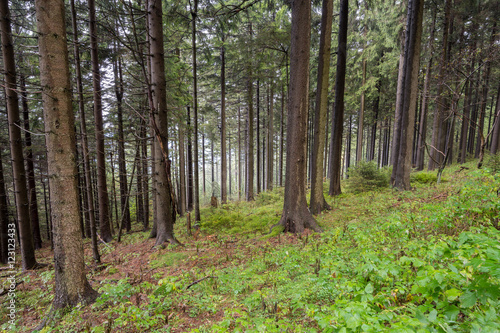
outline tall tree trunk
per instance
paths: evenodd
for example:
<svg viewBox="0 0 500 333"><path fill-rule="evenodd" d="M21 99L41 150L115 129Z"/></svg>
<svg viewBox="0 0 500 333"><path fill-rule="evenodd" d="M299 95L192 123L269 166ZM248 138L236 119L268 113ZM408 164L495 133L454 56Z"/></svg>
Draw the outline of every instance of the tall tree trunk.
<svg viewBox="0 0 500 333"><path fill-rule="evenodd" d="M140 135L140 129L135 140L136 153L135 157L134 162L137 167L136 172L137 176L136 185L136 220L138 224L142 224L144 227L144 206L143 193L144 195L143 186L143 174L144 172L142 167L141 154L141 140L139 139Z"/></svg>
<svg viewBox="0 0 500 333"><path fill-rule="evenodd" d="M376 135L378 122L379 112L380 101L381 87L381 82L382 81L378 80L376 86L377 90L377 94L373 102L373 109L374 121L372 125L371 132L370 144L369 148L369 152L367 160L372 161L373 161L375 157Z"/></svg>
<svg viewBox="0 0 500 333"><path fill-rule="evenodd" d="M247 132L246 155L246 201L254 201L254 138L253 134L254 128L253 119L254 115L253 108L253 82L252 65L249 59L247 69L247 105L248 109L247 116ZM252 25L250 22L249 27L249 32L250 38L252 35ZM250 52L247 54L251 54Z"/></svg>
<svg viewBox="0 0 500 333"><path fill-rule="evenodd" d="M333 16L333 0L323 0L322 9L321 30L319 56L317 85L314 122L314 131L312 155L312 171L311 184L310 207L311 213L315 215L326 209L331 208L325 200L323 192L323 168L324 150L326 131L325 125L328 111L328 89L330 62L332 26Z"/></svg>
<svg viewBox="0 0 500 333"><path fill-rule="evenodd" d="M94 108L96 145L97 167L98 192L99 212L99 220L101 237L104 242L108 242L112 240L109 213L109 200L106 179L105 149L102 107L101 84L101 79L99 65L96 21L95 0L88 0L89 16L89 25L91 52L91 57L93 81Z"/></svg>
<svg viewBox="0 0 500 333"><path fill-rule="evenodd" d="M356 162L359 163L362 159L363 137L364 122L365 104L365 94L363 89L361 95L361 102L359 111L358 116L358 126L357 141L356 158ZM366 59L363 59L362 66L362 87L364 87L366 80Z"/></svg>
<svg viewBox="0 0 500 333"><path fill-rule="evenodd" d="M270 96L270 104L268 112L267 127L267 173L266 190L272 190L273 186L273 160L274 148L273 146L274 142L273 123L274 101L274 85L271 79Z"/></svg>
<svg viewBox="0 0 500 333"><path fill-rule="evenodd" d="M186 174L185 147L184 120L178 124L179 153L179 180L180 184L179 189L179 213L182 217L186 211Z"/></svg>
<svg viewBox="0 0 500 333"><path fill-rule="evenodd" d="M490 153L494 155L495 154L497 154L500 140L500 83L499 85L497 95L496 107L495 112L495 119L493 127L492 137L490 149Z"/></svg>
<svg viewBox="0 0 500 333"><path fill-rule="evenodd" d="M194 190L193 167L192 141L193 139L191 124L191 117L190 108L188 105L187 110L187 124L188 134L187 157L187 173L188 171L187 178L187 210L192 211L194 207Z"/></svg>
<svg viewBox="0 0 500 333"><path fill-rule="evenodd" d="M143 188L144 212L144 218L143 220L144 230L148 230L149 226L150 211L149 198L150 198L149 191L149 181L148 166L148 162L147 137L146 139L147 131L146 124L144 120L141 123L141 147L142 161L143 179L143 183L142 190Z"/></svg>
<svg viewBox="0 0 500 333"><path fill-rule="evenodd" d="M15 200L17 211L17 219L19 227L19 235L21 248L22 270L27 270L35 268L37 264L35 257L35 253L30 215L28 198L26 173L24 165L24 159L22 145L21 126L17 87L14 51L12 42L11 23L8 1L0 1L0 23L5 82L5 90L9 130L9 136L12 166L12 171L14 180Z"/></svg>
<svg viewBox="0 0 500 333"><path fill-rule="evenodd" d="M284 158L284 125L285 127L284 120L285 98L285 87L282 83L281 102L280 127L280 139L279 172L279 186L282 187L283 185L283 172L284 162L283 164Z"/></svg>
<svg viewBox="0 0 500 333"><path fill-rule="evenodd" d="M338 44L337 57L337 65L335 89L334 113L332 119L331 143L330 158L330 177L329 196L341 195L341 188L340 184L342 164L342 141L344 122L344 98L347 52L347 37L348 15L348 4L349 0L341 0L340 10Z"/></svg>
<svg viewBox="0 0 500 333"><path fill-rule="evenodd" d="M148 4L149 28L151 39L150 47L151 63L151 83L153 102L151 106L152 121L155 137L154 146L155 154L154 158L155 168L155 183L156 207L155 211L156 215L156 239L155 246L160 246L167 242L174 243L178 243L174 236L173 225L175 221L175 214L174 203L172 199L172 193L173 189L170 179L170 161L168 158L168 123L166 99L166 88L162 15L162 0L150 0Z"/></svg>
<svg viewBox="0 0 500 333"><path fill-rule="evenodd" d="M446 119L446 115L448 102L444 92L445 86L446 67L448 63L448 41L450 21L451 0L445 0L445 14L443 30L442 49L439 71L439 79L437 91L438 99L433 121L433 125L432 144L430 157L428 167L429 170L433 170L437 167L440 167L444 160L445 156L445 150L447 131L449 122Z"/></svg>
<svg viewBox="0 0 500 333"><path fill-rule="evenodd" d="M397 163L393 165L392 179L394 179L393 186L399 189L410 190L410 181L412 142L418 94L418 76L420 61L420 50L422 30L423 8L423 0L410 0L408 6L407 23L405 43L405 55L403 73L403 93L400 106L401 110L400 127L400 142L399 153L395 160Z"/></svg>
<svg viewBox="0 0 500 333"><path fill-rule="evenodd" d="M0 152L0 263L7 264L9 260L8 249L8 245L9 221L7 200L7 196L4 177L2 156L1 155L1 149Z"/></svg>
<svg viewBox="0 0 500 333"><path fill-rule="evenodd" d="M55 294L53 305L55 309L60 309L75 306L80 303L89 303L94 301L98 294L92 288L87 280L80 226L78 221L79 209L76 179L77 175L75 153L76 144L74 126L74 118L72 104L68 52L66 41L66 31L64 1L58 0L35 0L38 31L38 36L40 56L40 78L42 89L47 150L48 172L51 194L51 209L54 225Z"/></svg>
<svg viewBox="0 0 500 333"><path fill-rule="evenodd" d="M123 77L122 72L121 57L118 57L118 61L114 62L115 93L117 100L117 111L118 133L118 158L119 174L120 196L120 211L121 213L119 219L122 215L123 225L129 233L131 229L131 223L128 194L127 173L125 151L125 143L123 125L123 96L124 92L123 85Z"/></svg>
<svg viewBox="0 0 500 333"><path fill-rule="evenodd" d="M301 233L307 228L320 232L321 230L307 207L305 179L306 173L306 146L309 80L310 37L311 29L311 2L306 0L295 0L292 4L292 21L290 61L291 67L290 90L288 108L287 133L287 153L285 193L283 211L279 224L283 227L285 232Z"/></svg>
<svg viewBox="0 0 500 333"><path fill-rule="evenodd" d="M256 143L257 147L256 162L256 194L260 193L261 187L261 152L259 151L260 139L260 129L261 125L260 116L260 81L261 80L257 79L256 88L256 114L257 112L256 119Z"/></svg>
<svg viewBox="0 0 500 333"><path fill-rule="evenodd" d="M404 41L406 32L404 30L401 36L401 51L399 60L398 75L396 98L395 112L394 127L392 143L391 156L391 164L394 165L397 161L397 156L399 156L400 140L401 128L400 130L401 120L401 109L402 103L401 101L403 93L404 62L405 61L404 48ZM395 180L391 178L391 184Z"/></svg>
<svg viewBox="0 0 500 333"><path fill-rule="evenodd" d="M241 112L240 103L238 103L238 115L237 113L238 121L238 198L239 202L241 200L242 184L242 172L241 167L242 163L241 152Z"/></svg>
<svg viewBox="0 0 500 333"><path fill-rule="evenodd" d="M227 204L227 163L226 140L226 111L225 109L226 89L225 80L226 82L225 73L225 57L224 36L224 32L222 32L222 36L221 57L221 204Z"/></svg>
<svg viewBox="0 0 500 333"><path fill-rule="evenodd" d="M435 28L436 16L437 10L434 10L433 17L431 25L431 31L428 44L429 58L425 73L424 80L422 95L422 105L420 114L419 127L418 129L419 133L417 145L417 156L416 160L417 170L424 170L425 153L425 149L427 132L427 114L428 100L429 88L434 56L433 57L434 49L434 40Z"/></svg>
<svg viewBox="0 0 500 333"><path fill-rule="evenodd" d="M193 112L194 124L193 128L194 134L193 136L194 140L193 148L194 162L194 205L196 226L198 225L197 222L201 220L200 214L199 189L199 174L198 151L198 142L197 138L198 134L198 100L197 93L198 95L197 82L197 58L196 35L196 23L198 7L198 0L194 0L194 5L191 9L192 23L192 50L193 72ZM204 146L203 149L204 152Z"/></svg>
<svg viewBox="0 0 500 333"><path fill-rule="evenodd" d="M33 237L35 250L42 248L42 241L40 232L38 207L35 178L33 155L29 122L29 112L25 80L25 76L21 73L20 80L20 84L22 105L23 113L26 154L26 170L28 185L29 206L31 225L33 233Z"/></svg>

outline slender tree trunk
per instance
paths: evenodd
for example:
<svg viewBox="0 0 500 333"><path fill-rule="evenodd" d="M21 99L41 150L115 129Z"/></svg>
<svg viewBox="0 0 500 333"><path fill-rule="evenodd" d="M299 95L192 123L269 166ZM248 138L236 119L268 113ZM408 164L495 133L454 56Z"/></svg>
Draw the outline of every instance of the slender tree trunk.
<svg viewBox="0 0 500 333"><path fill-rule="evenodd" d="M29 207L30 213L31 225L33 233L33 237L35 250L42 248L42 241L40 233L38 206L36 188L33 155L29 122L29 112L26 88L24 75L20 74L20 84L23 113L26 154L26 172L28 184Z"/></svg>
<svg viewBox="0 0 500 333"><path fill-rule="evenodd" d="M440 167L444 160L445 156L447 130L449 122L448 123L446 114L448 102L444 92L445 86L446 67L448 63L448 41L450 21L451 0L445 0L445 14L443 30L442 49L439 71L439 79L437 91L438 100L437 101L437 107L435 111L433 123L432 145L428 168L429 170L433 170L437 167Z"/></svg>
<svg viewBox="0 0 500 333"><path fill-rule="evenodd" d="M397 156L399 156L400 140L401 128L400 130L401 120L401 109L402 103L401 101L403 93L404 62L405 61L404 50L404 40L406 32L404 30L401 37L401 51L399 60L398 77L396 96L395 116L394 123L394 129L393 134L392 145L391 164L394 165L397 161ZM395 180L391 178L391 184Z"/></svg>
<svg viewBox="0 0 500 333"><path fill-rule="evenodd" d="M9 260L8 251L8 245L9 221L7 201L7 196L4 177L2 156L1 155L1 149L0 152L0 263L7 264Z"/></svg>
<svg viewBox="0 0 500 333"><path fill-rule="evenodd" d="M287 134L288 132L285 194L283 212L279 223L286 232L301 233L307 228L320 232L321 230L307 207L305 182L306 170L306 145L309 81L309 68L311 21L311 3L306 0L295 0L292 4L291 55L290 59L291 67L290 89L288 109Z"/></svg>
<svg viewBox="0 0 500 333"><path fill-rule="evenodd" d="M142 167L141 154L141 140L139 139L140 135L140 129L135 141L136 153L134 162L137 167L136 172L137 176L136 185L136 220L138 224L142 224L144 226L144 203L143 194L144 194L143 187L143 174L144 172Z"/></svg>
<svg viewBox="0 0 500 333"><path fill-rule="evenodd" d="M143 177L143 183L142 187L143 191L144 209L144 218L143 220L144 230L148 230L149 226L150 210L149 180L148 169L148 159L147 140L146 136L147 134L147 130L145 121L141 121L141 139L142 137L141 144L142 163Z"/></svg>
<svg viewBox="0 0 500 333"><path fill-rule="evenodd" d="M266 190L272 190L273 186L273 168L274 146L273 148L274 142L273 116L274 108L274 86L272 80L270 84L271 85L270 90L270 103L267 122L268 123L267 130L267 173Z"/></svg>
<svg viewBox="0 0 500 333"><path fill-rule="evenodd" d="M226 89L225 80L226 82L225 73L225 48L223 44L221 47L221 204L227 204L227 163L226 140L226 111L225 109ZM222 32L222 42L224 45L224 32Z"/></svg>
<svg viewBox="0 0 500 333"><path fill-rule="evenodd" d="M6 99L9 130L9 137L14 183L15 202L17 210L17 219L19 227L19 235L21 248L22 270L27 270L35 268L37 264L35 257L35 253L30 215L28 198L26 173L24 165L24 159L22 145L21 126L17 87L14 51L12 42L11 21L8 5L8 1L0 1L0 23L5 82L5 93Z"/></svg>
<svg viewBox="0 0 500 333"><path fill-rule="evenodd" d="M257 112L256 119L256 143L257 147L256 162L256 194L260 193L261 185L261 152L259 152L260 138L260 122L261 124L260 117L260 81L261 80L257 79L256 98L256 114Z"/></svg>
<svg viewBox="0 0 500 333"><path fill-rule="evenodd" d="M382 81L378 80L376 85L377 89L377 94L373 102L373 109L374 121L372 125L371 132L370 145L369 152L367 160L372 161L373 161L375 157L376 136L379 114L380 99L381 91L381 82Z"/></svg>
<svg viewBox="0 0 500 333"><path fill-rule="evenodd" d="M331 209L324 197L323 190L323 170L324 148L326 132L325 123L327 123L328 101L328 89L330 62L333 13L333 0L323 0L322 10L321 29L318 71L316 98L315 106L313 146L312 153L312 170L311 185L310 208L311 213L315 215L320 213L326 209Z"/></svg>
<svg viewBox="0 0 500 333"><path fill-rule="evenodd" d="M51 194L51 211L54 223L55 294L53 303L55 310L75 306L80 303L89 303L94 301L98 294L92 288L87 280L80 226L78 220L79 210L76 177L75 141L74 120L71 94L68 52L66 41L66 31L64 1L58 0L35 0L38 29L38 36L40 56L40 78L42 89L47 150L48 172Z"/></svg>
<svg viewBox="0 0 500 333"><path fill-rule="evenodd" d="M253 119L254 115L253 108L253 82L252 65L249 59L247 70L247 105L248 109L247 116L247 132L246 155L246 201L254 201L254 141L253 130L254 132ZM249 27L249 32L250 38L252 35L252 25L250 22ZM251 54L250 52L247 54Z"/></svg>
<svg viewBox="0 0 500 333"><path fill-rule="evenodd" d="M403 72L403 97L400 101L401 115L400 122L400 141L399 154L395 159L398 163L393 165L393 174L391 178L395 180L393 184L397 189L410 190L410 181L412 142L418 94L418 76L420 61L420 50L422 30L423 10L423 0L410 0L408 7L408 13L405 43L405 56Z"/></svg>
<svg viewBox="0 0 500 333"><path fill-rule="evenodd" d="M356 162L359 163L362 159L363 137L364 122L365 104L365 94L362 90L361 96L361 100L360 109L358 115L358 128L357 141L356 158ZM362 66L362 87L364 87L366 80L366 59L363 59Z"/></svg>
<svg viewBox="0 0 500 333"><path fill-rule="evenodd" d="M344 96L347 53L347 36L348 14L348 4L349 0L341 0L340 9L339 27L336 76L335 91L334 113L332 119L332 126L330 158L330 177L329 195L341 195L341 188L340 184L341 176L342 162L341 158L342 152L342 141L344 122Z"/></svg>
<svg viewBox="0 0 500 333"><path fill-rule="evenodd" d="M123 215L123 225L126 229L129 233L131 229L131 224L130 211L128 203L127 172L126 168L125 143L123 125L123 110L122 103L124 91L123 88L123 80L121 60L119 56L118 61L114 61L115 94L117 99L117 111L118 133L118 159L119 173L120 195L120 210Z"/></svg>
<svg viewBox="0 0 500 333"><path fill-rule="evenodd" d="M491 154L497 154L500 140L500 83L499 85L497 95L496 107L495 112L495 120L493 126L492 138L491 142L490 151Z"/></svg>
<svg viewBox="0 0 500 333"><path fill-rule="evenodd" d="M237 113L238 121L238 201L242 200L241 199L242 183L242 172L241 167L242 163L241 152L241 112L240 103L238 103L238 115Z"/></svg>
<svg viewBox="0 0 500 333"><path fill-rule="evenodd" d="M179 212L182 217L186 211L186 175L185 148L184 146L185 142L184 125L182 121L178 125L179 150L179 180L180 184L179 189Z"/></svg>
<svg viewBox="0 0 500 333"><path fill-rule="evenodd" d="M187 162L188 166L187 168L188 172L187 179L187 190L188 188L187 197L187 210L192 211L194 207L194 194L193 163L192 144L192 140L193 134L192 136L191 119L190 108L188 105L187 110L187 121L188 135L187 158Z"/></svg>
<svg viewBox="0 0 500 333"><path fill-rule="evenodd" d="M96 146L97 166L98 193L99 211L99 220L101 237L104 242L108 242L112 240L111 230L109 216L109 202L106 178L105 150L101 91L101 79L99 66L96 21L95 0L88 0L89 16L89 25L91 52L91 57L93 81L94 105L95 127Z"/></svg>
<svg viewBox="0 0 500 333"><path fill-rule="evenodd" d="M434 49L434 40L435 28L436 16L437 10L434 10L432 22L431 27L431 31L428 44L429 56L430 54L425 74L422 95L422 105L420 115L419 127L418 129L419 133L417 145L417 156L416 160L417 170L424 170L425 153L425 149L427 132L427 112L428 100L429 88L434 56L433 57Z"/></svg>
<svg viewBox="0 0 500 333"><path fill-rule="evenodd" d="M196 28L196 24L198 5L198 0L194 0L194 5L191 10L192 22L192 50L193 72L193 95L194 129L193 127L194 135L193 134L194 142L193 146L194 150L194 199L195 221L197 222L201 220L200 214L199 189L199 175L198 152L198 142L197 138L198 132L198 100L197 96L198 92L197 85L197 65Z"/></svg>
<svg viewBox="0 0 500 333"><path fill-rule="evenodd" d="M285 102L285 87L282 83L281 102L280 127L280 145L279 166L279 186L282 188L283 184L284 154L284 132L285 122L284 118Z"/></svg>

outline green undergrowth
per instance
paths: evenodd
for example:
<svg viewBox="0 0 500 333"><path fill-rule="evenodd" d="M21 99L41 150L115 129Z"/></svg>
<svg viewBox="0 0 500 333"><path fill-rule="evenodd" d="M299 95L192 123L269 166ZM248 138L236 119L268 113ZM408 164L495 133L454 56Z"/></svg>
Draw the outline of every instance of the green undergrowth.
<svg viewBox="0 0 500 333"><path fill-rule="evenodd" d="M219 208L202 209L202 233L219 236L213 242L184 238L187 247L164 248L150 257L150 269L168 268L155 274L151 280L143 281L128 277L117 280L103 280L99 285L100 298L89 308L78 307L64 316L56 327L44 330L56 332L82 331L95 332L375 332L497 332L500 325L500 233L498 226L500 215L500 176L488 168L481 170L454 167L445 170L448 181L442 184L415 180L413 192L384 189L355 194L350 192L327 200L334 209L316 217L324 232L298 236L285 234L262 236L278 221L282 206L282 189L277 189L250 203L229 204ZM185 227L180 221L175 230L181 230Z"/></svg>

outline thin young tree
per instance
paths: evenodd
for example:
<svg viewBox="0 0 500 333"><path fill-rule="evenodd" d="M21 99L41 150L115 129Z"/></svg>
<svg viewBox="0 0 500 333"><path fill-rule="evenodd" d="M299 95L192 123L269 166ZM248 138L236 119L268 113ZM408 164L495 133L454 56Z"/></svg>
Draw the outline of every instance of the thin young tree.
<svg viewBox="0 0 500 333"><path fill-rule="evenodd" d="M93 82L94 114L96 145L97 173L98 193L99 215L100 236L104 242L108 242L112 240L111 229L109 215L109 201L106 177L105 147L104 138L104 132L102 108L101 79L98 52L95 0L88 0L89 18L89 24L92 70Z"/></svg>
<svg viewBox="0 0 500 333"><path fill-rule="evenodd" d="M333 0L323 0L319 56L317 86L316 97L314 123L313 155L312 164L311 191L310 208L312 214L320 214L323 210L331 208L325 200L323 192L323 167L324 151L326 131L325 125L326 121L328 104L328 88L330 61L333 12Z"/></svg>
<svg viewBox="0 0 500 333"><path fill-rule="evenodd" d="M11 28L11 19L8 5L8 1L0 1L0 23L5 82L5 93L7 101L7 112L9 128L9 136L13 175L14 179L15 198L20 239L22 264L23 270L33 269L37 266L30 217L26 173L24 166L24 159L22 145L21 127L18 96L17 89L16 70Z"/></svg>
<svg viewBox="0 0 500 333"><path fill-rule="evenodd" d="M77 186L76 151L75 133L70 80L68 53L66 38L65 11L63 0L35 0L40 58L40 78L42 90L47 151L48 174L50 183L51 199L51 208L54 236L55 292L53 304L55 310L75 306L79 303L91 303L97 296L97 292L93 290L87 280L79 219L79 203Z"/></svg>
<svg viewBox="0 0 500 333"><path fill-rule="evenodd" d="M309 68L311 24L311 3L307 0L294 0L292 4L292 20L290 66L290 90L288 108L286 170L284 203L282 216L277 225L283 226L285 232L302 233L306 227L318 232L322 231L307 207L306 196L306 144L309 85Z"/></svg>

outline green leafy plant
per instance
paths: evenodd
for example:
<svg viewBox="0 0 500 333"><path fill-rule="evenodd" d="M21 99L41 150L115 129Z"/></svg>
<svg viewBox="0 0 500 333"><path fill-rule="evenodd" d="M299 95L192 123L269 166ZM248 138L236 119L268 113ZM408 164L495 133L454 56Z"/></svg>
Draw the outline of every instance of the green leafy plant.
<svg viewBox="0 0 500 333"><path fill-rule="evenodd" d="M349 178L347 182L346 182L348 190L355 193L370 191L382 188L385 188L389 186L389 176L388 169L379 169L375 162L360 162L355 166L351 167L348 172Z"/></svg>

